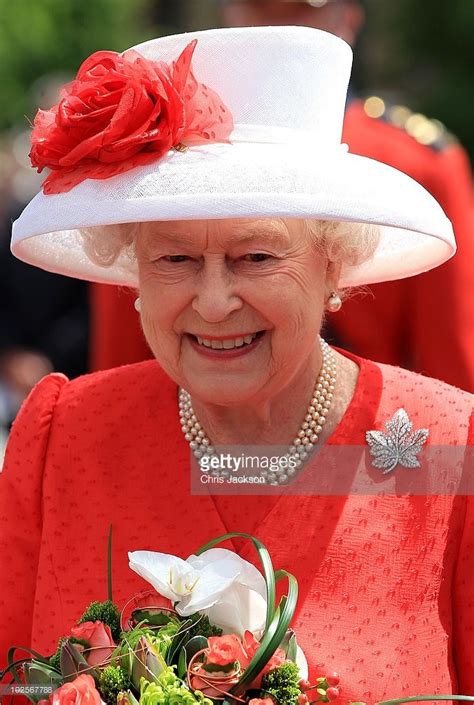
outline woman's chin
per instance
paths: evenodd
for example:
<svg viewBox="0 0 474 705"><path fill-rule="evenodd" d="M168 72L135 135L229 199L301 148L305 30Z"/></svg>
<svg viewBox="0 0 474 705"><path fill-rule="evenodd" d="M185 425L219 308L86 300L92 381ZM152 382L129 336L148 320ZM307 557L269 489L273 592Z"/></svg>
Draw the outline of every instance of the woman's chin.
<svg viewBox="0 0 474 705"><path fill-rule="evenodd" d="M215 376L200 376L198 379L195 374L191 374L188 378L186 389L190 394L195 403L207 404L221 406L243 406L251 404L259 396L259 392L264 385L265 380L261 379L257 380L241 379L236 379L235 376L225 375Z"/></svg>

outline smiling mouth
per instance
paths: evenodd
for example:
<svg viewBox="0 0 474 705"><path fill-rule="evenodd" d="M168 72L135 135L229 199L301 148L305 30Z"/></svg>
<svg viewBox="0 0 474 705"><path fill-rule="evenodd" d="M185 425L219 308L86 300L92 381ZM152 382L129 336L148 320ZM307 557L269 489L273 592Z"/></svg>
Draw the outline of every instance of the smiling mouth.
<svg viewBox="0 0 474 705"><path fill-rule="evenodd" d="M203 338L199 336L191 334L188 334L193 341L203 348L215 350L228 350L241 349L251 345L256 340L262 336L265 332L264 330L243 336L238 336L234 338L219 339L207 338Z"/></svg>

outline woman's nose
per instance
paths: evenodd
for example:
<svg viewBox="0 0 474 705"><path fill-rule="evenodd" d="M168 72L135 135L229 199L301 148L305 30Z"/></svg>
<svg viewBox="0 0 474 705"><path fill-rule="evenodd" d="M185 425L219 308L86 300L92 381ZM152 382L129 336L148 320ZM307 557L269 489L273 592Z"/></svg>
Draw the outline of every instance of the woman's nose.
<svg viewBox="0 0 474 705"><path fill-rule="evenodd" d="M216 323L223 321L233 312L242 308L242 301L237 293L235 279L229 271L225 262L211 264L205 263L200 271L196 284L196 292L192 302L192 307L205 322Z"/></svg>

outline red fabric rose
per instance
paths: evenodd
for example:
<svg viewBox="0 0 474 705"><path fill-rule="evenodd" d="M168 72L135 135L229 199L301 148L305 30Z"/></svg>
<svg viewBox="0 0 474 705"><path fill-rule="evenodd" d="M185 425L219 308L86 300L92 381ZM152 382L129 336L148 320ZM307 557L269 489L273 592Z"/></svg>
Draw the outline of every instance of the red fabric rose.
<svg viewBox="0 0 474 705"><path fill-rule="evenodd" d="M43 700L39 703L46 705L102 705L102 701L100 695L95 686L94 680L92 676L87 674L81 674L76 679L61 686L50 695L49 700Z"/></svg>
<svg viewBox="0 0 474 705"><path fill-rule="evenodd" d="M91 649L84 652L86 660L90 666L96 666L106 661L110 656L115 647L110 628L110 627L98 620L94 622L90 621L74 626L71 630L71 636L86 640L90 645Z"/></svg>
<svg viewBox="0 0 474 705"><path fill-rule="evenodd" d="M121 55L111 51L100 51L92 54L81 66L74 80L62 88L60 102L47 111L39 110L35 118L32 136L31 163L40 172L46 167L52 170L42 186L45 194L66 192L87 178L103 179L160 159L173 147L181 143L192 145L208 142L226 142L233 128L232 116L216 93L196 80L191 69L191 61L197 40L193 40L183 51L177 60L171 64L147 60L134 50L130 50Z"/></svg>

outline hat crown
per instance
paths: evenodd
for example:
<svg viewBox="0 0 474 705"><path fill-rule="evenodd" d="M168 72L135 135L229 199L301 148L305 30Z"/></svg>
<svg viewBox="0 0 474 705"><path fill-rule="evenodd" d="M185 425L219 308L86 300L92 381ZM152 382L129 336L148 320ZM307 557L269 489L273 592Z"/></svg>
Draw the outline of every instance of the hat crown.
<svg viewBox="0 0 474 705"><path fill-rule="evenodd" d="M236 128L230 140L241 138L245 140L287 142L294 136L309 137L313 144L336 145L340 143L346 96L352 62L352 50L344 41L326 32L306 27L253 27L201 31L154 39L132 48L150 60L172 62L191 40L198 39L193 59L193 69L197 80L215 90L232 114Z"/></svg>

